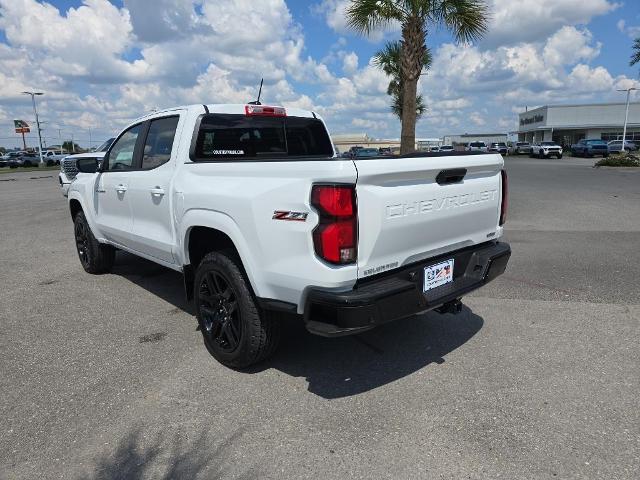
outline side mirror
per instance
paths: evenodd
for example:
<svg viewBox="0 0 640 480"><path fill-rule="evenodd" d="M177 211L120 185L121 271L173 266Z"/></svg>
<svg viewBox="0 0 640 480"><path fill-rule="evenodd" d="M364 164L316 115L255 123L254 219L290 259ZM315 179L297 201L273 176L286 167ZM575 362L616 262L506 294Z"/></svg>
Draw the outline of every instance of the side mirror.
<svg viewBox="0 0 640 480"><path fill-rule="evenodd" d="M79 172L84 173L96 173L99 168L99 163L98 159L94 158L80 158L76 160L76 166Z"/></svg>

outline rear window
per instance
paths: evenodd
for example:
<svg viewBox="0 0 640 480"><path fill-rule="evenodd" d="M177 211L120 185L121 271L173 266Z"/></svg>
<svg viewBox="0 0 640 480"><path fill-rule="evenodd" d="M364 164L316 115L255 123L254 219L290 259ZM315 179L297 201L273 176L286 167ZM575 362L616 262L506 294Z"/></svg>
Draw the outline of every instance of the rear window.
<svg viewBox="0 0 640 480"><path fill-rule="evenodd" d="M223 161L264 159L288 157L333 157L333 148L328 134L322 122L316 118L293 117L265 117L234 114L211 114L203 116L197 136L193 161L219 160Z"/></svg>

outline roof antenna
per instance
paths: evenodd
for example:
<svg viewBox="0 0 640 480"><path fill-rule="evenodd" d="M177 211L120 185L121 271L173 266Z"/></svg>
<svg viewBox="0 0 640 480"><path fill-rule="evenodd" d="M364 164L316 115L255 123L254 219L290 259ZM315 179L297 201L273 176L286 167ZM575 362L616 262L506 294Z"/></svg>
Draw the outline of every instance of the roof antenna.
<svg viewBox="0 0 640 480"><path fill-rule="evenodd" d="M249 102L248 104L253 105L261 105L260 99L261 95L262 88L264 79L262 77L260 85L258 96L256 101Z"/></svg>

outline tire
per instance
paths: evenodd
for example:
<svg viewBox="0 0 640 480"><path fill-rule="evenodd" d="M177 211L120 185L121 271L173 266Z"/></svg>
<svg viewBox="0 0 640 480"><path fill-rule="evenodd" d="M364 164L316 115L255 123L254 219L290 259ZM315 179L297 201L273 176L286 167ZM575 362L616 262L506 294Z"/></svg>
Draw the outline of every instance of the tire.
<svg viewBox="0 0 640 480"><path fill-rule="evenodd" d="M23 163L23 167L31 167L33 166L31 162L30 161L26 161Z"/></svg>
<svg viewBox="0 0 640 480"><path fill-rule="evenodd" d="M267 358L275 352L280 340L281 323L274 313L261 311L257 306L253 293L240 264L232 255L226 252L211 252L205 256L196 270L194 282L194 296L197 318L206 348L215 359L226 366L239 369L251 366Z"/></svg>
<svg viewBox="0 0 640 480"><path fill-rule="evenodd" d="M563 155L561 154L559 155L557 155L558 160L559 159L562 159L563 157Z"/></svg>
<svg viewBox="0 0 640 480"><path fill-rule="evenodd" d="M49 159L48 161L47 159L46 166L49 167L56 165L55 164L55 162L53 160Z"/></svg>
<svg viewBox="0 0 640 480"><path fill-rule="evenodd" d="M115 258L115 249L108 245L101 244L97 241L92 232L83 212L76 213L74 221L74 232L77 250L81 264L87 273L96 274L108 273L112 268Z"/></svg>
<svg viewBox="0 0 640 480"><path fill-rule="evenodd" d="M609 157L609 154L607 153L605 154L603 154L603 158L605 158Z"/></svg>

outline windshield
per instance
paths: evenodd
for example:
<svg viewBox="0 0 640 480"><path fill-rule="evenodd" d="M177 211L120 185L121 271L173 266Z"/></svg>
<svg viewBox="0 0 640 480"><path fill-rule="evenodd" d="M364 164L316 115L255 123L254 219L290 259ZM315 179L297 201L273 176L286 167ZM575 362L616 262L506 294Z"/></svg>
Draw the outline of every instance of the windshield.
<svg viewBox="0 0 640 480"><path fill-rule="evenodd" d="M484 142L471 142L470 145L472 147L485 147L486 145L485 146Z"/></svg>
<svg viewBox="0 0 640 480"><path fill-rule="evenodd" d="M106 152L113 142L114 142L115 138L110 138L101 145L94 151L99 152Z"/></svg>
<svg viewBox="0 0 640 480"><path fill-rule="evenodd" d="M275 117L249 116L238 114L209 114L202 117L196 143L194 161L219 160L242 160L259 158L301 156L332 157L334 152L327 132L322 122L316 118L294 117Z"/></svg>
<svg viewBox="0 0 640 480"><path fill-rule="evenodd" d="M594 139L592 140L586 140L587 143L592 144L604 144L606 143L602 140Z"/></svg>
<svg viewBox="0 0 640 480"><path fill-rule="evenodd" d="M527 146L530 144L527 142L519 142L515 145L520 146Z"/></svg>
<svg viewBox="0 0 640 480"><path fill-rule="evenodd" d="M550 146L554 146L556 145L555 142L549 141L548 141L541 142L541 145Z"/></svg>

